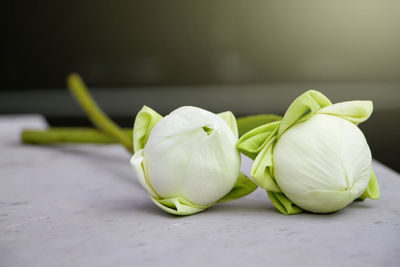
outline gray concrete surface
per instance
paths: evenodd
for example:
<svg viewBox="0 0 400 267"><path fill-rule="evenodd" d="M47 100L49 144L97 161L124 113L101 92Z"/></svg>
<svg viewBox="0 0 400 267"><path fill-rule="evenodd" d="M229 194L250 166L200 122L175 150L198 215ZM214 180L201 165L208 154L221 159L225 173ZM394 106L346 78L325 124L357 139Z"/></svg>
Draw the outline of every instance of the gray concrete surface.
<svg viewBox="0 0 400 267"><path fill-rule="evenodd" d="M217 205L197 215L185 217L175 217L165 213L154 205L137 182L129 164L129 154L120 146L69 145L61 146L44 146L22 145L18 139L22 128L45 128L47 123L39 116L2 116L0 120L0 266L192 266L400 266L400 175L375 160L373 165L381 187L382 198L378 201L367 200L363 202L356 202L341 211L327 215L304 214L289 216L279 214L269 202L265 193L259 189L249 196L233 202ZM244 158L243 169L248 174L252 162Z"/></svg>

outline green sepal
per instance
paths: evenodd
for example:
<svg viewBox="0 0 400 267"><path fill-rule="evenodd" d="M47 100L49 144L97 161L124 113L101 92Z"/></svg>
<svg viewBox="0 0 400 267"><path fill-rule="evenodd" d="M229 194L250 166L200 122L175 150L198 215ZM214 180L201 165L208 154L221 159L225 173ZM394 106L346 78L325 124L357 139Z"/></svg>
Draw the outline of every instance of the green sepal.
<svg viewBox="0 0 400 267"><path fill-rule="evenodd" d="M251 176L260 187L266 190L276 192L282 192L275 180L273 170L273 149L276 142L276 137L273 137L267 145L266 144L260 153L259 153L254 161L251 172Z"/></svg>
<svg viewBox="0 0 400 267"><path fill-rule="evenodd" d="M380 197L380 192L379 185L374 172L372 168L371 169L371 178L370 178L368 186L366 190L358 199L359 200L363 200L367 198L373 199L374 200L378 200Z"/></svg>
<svg viewBox="0 0 400 267"><path fill-rule="evenodd" d="M216 114L220 117L226 122L234 134L236 134L235 135L237 139L239 135L238 130L236 119L234 115L231 111L225 111L227 112L223 112L218 114Z"/></svg>
<svg viewBox="0 0 400 267"><path fill-rule="evenodd" d="M338 103L325 107L321 109L316 113L321 114L325 114L334 116L339 117L346 120L351 122L357 125L367 120L371 116L373 109L373 105L372 101L349 101L343 102Z"/></svg>
<svg viewBox="0 0 400 267"><path fill-rule="evenodd" d="M239 134L239 136L243 136L246 133L258 127L266 124L271 122L278 121L282 119L282 117L277 115L271 114L260 114L258 115L248 116L237 118L237 123Z"/></svg>
<svg viewBox="0 0 400 267"><path fill-rule="evenodd" d="M137 115L134 123L133 134L133 141L134 151L138 151L141 149L143 149L149 137L150 133L152 129L155 125L162 117L162 116L152 109L144 105Z"/></svg>
<svg viewBox="0 0 400 267"><path fill-rule="evenodd" d="M279 129L280 121L275 121L277 122L272 122L258 127L248 132L242 136L239 140L237 144L237 149L242 153L254 160L260 152L276 135Z"/></svg>
<svg viewBox="0 0 400 267"><path fill-rule="evenodd" d="M202 206L200 205L196 205L182 198L178 197L174 198L162 199L158 199L154 197L151 197L152 201L159 207L163 210L170 214L182 216L195 214L200 212L211 206L211 205Z"/></svg>
<svg viewBox="0 0 400 267"><path fill-rule="evenodd" d="M272 203L282 214L289 215L297 214L303 212L303 210L297 206L282 193L268 191L267 189L267 194Z"/></svg>
<svg viewBox="0 0 400 267"><path fill-rule="evenodd" d="M237 180L234 186L231 191L217 202L217 203L226 202L238 199L247 195L251 193L255 190L256 190L258 186L249 178L242 173L240 172Z"/></svg>
<svg viewBox="0 0 400 267"><path fill-rule="evenodd" d="M180 197L170 198L164 199L152 196L151 198L154 203L163 210L170 214L182 216L190 215L198 213L208 208L214 204L206 205L197 205L190 202ZM228 202L245 196L253 192L257 188L256 184L242 173L240 173L237 181L231 191L216 203Z"/></svg>
<svg viewBox="0 0 400 267"><path fill-rule="evenodd" d="M278 133L278 139L286 130L295 125L299 123L307 120L318 112L322 108L328 106L332 104L330 100L321 93L317 91L313 90L309 90L301 95L295 99L286 112L282 120Z"/></svg>

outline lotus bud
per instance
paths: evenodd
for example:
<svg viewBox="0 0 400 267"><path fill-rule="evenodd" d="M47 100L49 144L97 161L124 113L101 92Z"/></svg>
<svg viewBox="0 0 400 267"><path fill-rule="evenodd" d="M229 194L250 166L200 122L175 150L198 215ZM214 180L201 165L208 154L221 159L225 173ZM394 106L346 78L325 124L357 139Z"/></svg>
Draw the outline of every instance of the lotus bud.
<svg viewBox="0 0 400 267"><path fill-rule="evenodd" d="M373 111L372 101L352 101L333 104L322 94L314 90L310 90L299 97L292 104L281 121L267 124L250 131L241 138L238 145L240 151L255 159L251 174L257 184L266 189L269 197L278 210L285 214L294 214L305 210L317 213L327 213L336 211L348 205L357 199L363 199L367 197L374 199L379 199L379 187L371 166L372 160L371 152L364 136L357 124L367 120Z"/></svg>
<svg viewBox="0 0 400 267"><path fill-rule="evenodd" d="M177 109L163 118L149 107L144 107L139 113L135 121L134 130L134 147L135 153L130 161L136 173L138 181L146 190L155 204L167 212L178 215L188 215L204 210L216 202L235 199L247 194L254 190L257 186L239 172L241 163L240 154L236 147L238 132L235 118L231 112L226 112L218 115L199 108L187 106Z"/></svg>

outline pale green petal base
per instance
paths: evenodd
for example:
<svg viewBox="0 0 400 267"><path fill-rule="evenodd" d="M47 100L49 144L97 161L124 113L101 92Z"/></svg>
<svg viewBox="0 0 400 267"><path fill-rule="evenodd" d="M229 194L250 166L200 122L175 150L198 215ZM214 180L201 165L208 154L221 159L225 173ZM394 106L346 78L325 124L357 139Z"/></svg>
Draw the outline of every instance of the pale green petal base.
<svg viewBox="0 0 400 267"><path fill-rule="evenodd" d="M202 211L211 206L212 205L204 206L196 205L189 202L181 198L157 199L153 197L152 196L152 201L160 208L168 213L175 215L190 215L195 214Z"/></svg>
<svg viewBox="0 0 400 267"><path fill-rule="evenodd" d="M159 207L163 210L171 214L176 215L182 216L195 214L204 210L216 203L208 205L197 205L190 202L180 197L164 199L153 197L151 197L152 201ZM230 192L217 202L218 203L228 202L234 200L241 198L253 192L257 188L256 184L242 173L240 173L236 183Z"/></svg>
<svg viewBox="0 0 400 267"><path fill-rule="evenodd" d="M267 194L269 198L273 204L282 214L289 215L297 214L303 212L303 210L295 205L292 201L291 201L282 193L274 192L266 190Z"/></svg>
<svg viewBox="0 0 400 267"><path fill-rule="evenodd" d="M374 172L372 168L371 171L371 176L367 189L358 199L359 200L363 200L367 198L373 199L374 200L378 200L380 197L380 192L379 185Z"/></svg>

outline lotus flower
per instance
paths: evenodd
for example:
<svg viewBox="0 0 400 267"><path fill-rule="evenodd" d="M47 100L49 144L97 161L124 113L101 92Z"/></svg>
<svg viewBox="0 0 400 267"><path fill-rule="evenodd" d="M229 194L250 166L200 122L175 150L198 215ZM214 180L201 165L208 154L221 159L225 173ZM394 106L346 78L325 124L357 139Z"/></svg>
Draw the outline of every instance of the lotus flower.
<svg viewBox="0 0 400 267"><path fill-rule="evenodd" d="M352 101L333 104L324 95L311 89L296 99L291 105L281 121L273 122L257 127L241 137L238 143L238 149L245 154L254 159L251 175L257 184L266 190L270 199L277 209L285 214L294 214L305 210L317 213L327 213L336 211L348 205L355 200L368 198L379 199L379 187L371 165L372 157L366 139L357 125L369 118L373 109L372 101Z"/></svg>
<svg viewBox="0 0 400 267"><path fill-rule="evenodd" d="M235 118L231 112L225 112L218 115L196 107L186 106L175 110L163 118L153 110L144 106L136 118L133 133L135 154L131 157L131 164L136 173L138 181L148 193L155 204L168 213L179 215L189 215L202 211L217 202L232 200L246 195L254 190L257 186L249 179L240 173L240 154L236 147L238 136L238 132Z"/></svg>

